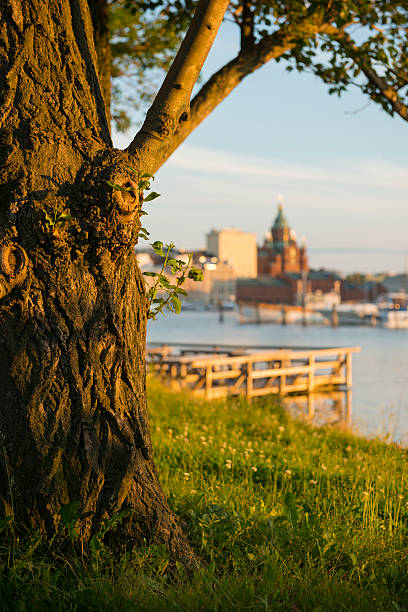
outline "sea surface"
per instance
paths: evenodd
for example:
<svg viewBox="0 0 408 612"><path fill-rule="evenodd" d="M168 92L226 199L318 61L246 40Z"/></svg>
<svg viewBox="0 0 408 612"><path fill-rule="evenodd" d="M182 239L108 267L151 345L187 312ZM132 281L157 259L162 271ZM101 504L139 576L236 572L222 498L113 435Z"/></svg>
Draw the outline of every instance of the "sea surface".
<svg viewBox="0 0 408 612"><path fill-rule="evenodd" d="M358 326L337 328L318 326L263 324L241 324L235 312L224 313L224 322L219 322L218 313L210 312L183 312L179 315L168 314L148 323L148 342L173 343L179 342L263 346L326 347L361 346L361 352L353 355L353 382L351 398L351 427L357 433L367 436L376 436L408 445L408 330L396 330ZM339 402L330 402L329 396L327 401L316 402L316 421L334 423L339 412ZM306 412L306 398L303 410L301 400L295 402L288 400L287 405L293 410Z"/></svg>

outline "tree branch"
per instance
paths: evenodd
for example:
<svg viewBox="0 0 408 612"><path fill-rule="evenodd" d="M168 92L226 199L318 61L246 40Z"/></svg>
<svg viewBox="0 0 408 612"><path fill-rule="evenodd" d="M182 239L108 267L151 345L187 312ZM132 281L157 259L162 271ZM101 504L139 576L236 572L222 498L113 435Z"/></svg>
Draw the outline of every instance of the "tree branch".
<svg viewBox="0 0 408 612"><path fill-rule="evenodd" d="M146 117L144 124L128 148L128 152L138 157L144 170L152 174L168 157L167 151L170 142L179 124L189 119L190 111L190 100L192 90L217 33L230 0L200 0L192 21L174 61Z"/></svg>
<svg viewBox="0 0 408 612"><path fill-rule="evenodd" d="M408 107L402 103L396 90L391 86L376 72L367 56L362 55L358 47L347 32L341 31L336 31L333 27L333 32L328 32L331 36L337 40L350 57L357 65L369 81L390 104L393 110L404 120L408 122Z"/></svg>
<svg viewBox="0 0 408 612"><path fill-rule="evenodd" d="M254 15L252 9L252 3L248 0L243 0L242 5L242 13L240 25L240 46L241 52L251 48L254 44L255 41L254 36Z"/></svg>
<svg viewBox="0 0 408 612"><path fill-rule="evenodd" d="M167 144L166 152L157 162L154 171L158 169L184 141L190 134L239 84L244 78L271 60L281 57L284 53L295 47L300 35L311 37L319 33L324 33L328 25L324 24L311 22L283 28L269 36L262 39L259 43L247 48L213 75L203 86L191 102L190 115L189 120L180 124L172 137Z"/></svg>

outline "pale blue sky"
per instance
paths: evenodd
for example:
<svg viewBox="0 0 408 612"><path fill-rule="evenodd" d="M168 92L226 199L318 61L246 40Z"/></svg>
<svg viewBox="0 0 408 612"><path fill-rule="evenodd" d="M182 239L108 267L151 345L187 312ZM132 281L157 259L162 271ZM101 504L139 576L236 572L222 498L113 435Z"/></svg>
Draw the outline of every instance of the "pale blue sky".
<svg viewBox="0 0 408 612"><path fill-rule="evenodd" d="M305 236L312 267L326 266L346 272L358 270L372 272L383 270L400 271L408 264L408 146L408 123L399 118L392 119L373 103L359 113L352 113L368 102L356 89L340 99L328 95L326 86L314 76L285 71L283 63L271 63L246 79L189 138L157 174L155 189L163 195L149 206L150 215L144 219L153 239L170 240L185 248L197 248L205 246L205 234L213 227L231 226L256 233L261 242L276 213L277 194L283 194L285 213L299 238ZM235 54L235 31L232 25L225 23L203 70L206 76ZM122 148L132 139L130 135L115 135L115 144Z"/></svg>

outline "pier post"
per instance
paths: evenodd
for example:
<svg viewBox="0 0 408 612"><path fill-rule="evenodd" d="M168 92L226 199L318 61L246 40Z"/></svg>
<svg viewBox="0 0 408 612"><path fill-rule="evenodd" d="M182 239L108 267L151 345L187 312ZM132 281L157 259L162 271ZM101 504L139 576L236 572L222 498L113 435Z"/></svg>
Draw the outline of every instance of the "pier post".
<svg viewBox="0 0 408 612"><path fill-rule="evenodd" d="M346 384L347 388L351 388L352 384L352 353L349 351L347 351L346 358Z"/></svg>
<svg viewBox="0 0 408 612"><path fill-rule="evenodd" d="M335 304L333 304L332 311L332 326L334 327L338 327L339 321L337 309Z"/></svg>
<svg viewBox="0 0 408 612"><path fill-rule="evenodd" d="M259 303L256 303L255 307L256 315L255 314L256 319L256 323L259 324L261 323L261 318L260 314Z"/></svg>
<svg viewBox="0 0 408 612"><path fill-rule="evenodd" d="M187 365L183 363L180 367L180 384L181 388L184 388L186 386L185 383L185 379L187 376Z"/></svg>
<svg viewBox="0 0 408 612"><path fill-rule="evenodd" d="M307 326L306 308L306 307L304 304L302 307L302 324L303 326Z"/></svg>
<svg viewBox="0 0 408 612"><path fill-rule="evenodd" d="M170 367L170 382L171 388L175 390L179 388L178 373L178 369L177 364L171 364Z"/></svg>
<svg viewBox="0 0 408 612"><path fill-rule="evenodd" d="M310 369L308 373L308 392L309 394L313 392L314 388L314 374L315 358L314 356L310 356L308 360L308 364Z"/></svg>
<svg viewBox="0 0 408 612"><path fill-rule="evenodd" d="M224 322L224 310L223 305L221 301L221 299L218 303L219 318L219 322L222 323Z"/></svg>
<svg viewBox="0 0 408 612"><path fill-rule="evenodd" d="M244 319L243 304L240 302L238 302L238 309L240 322L242 323Z"/></svg>

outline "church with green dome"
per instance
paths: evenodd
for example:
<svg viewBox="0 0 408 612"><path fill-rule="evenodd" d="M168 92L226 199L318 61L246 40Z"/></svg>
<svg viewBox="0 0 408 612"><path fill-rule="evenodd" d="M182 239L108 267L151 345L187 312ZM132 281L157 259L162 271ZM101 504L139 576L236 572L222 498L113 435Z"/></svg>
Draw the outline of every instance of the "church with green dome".
<svg viewBox="0 0 408 612"><path fill-rule="evenodd" d="M266 236L263 246L258 251L258 276L266 276L277 277L288 274L302 274L308 271L308 260L305 246L298 246L295 233L290 227L283 211L282 203L279 203L277 214L270 231Z"/></svg>

